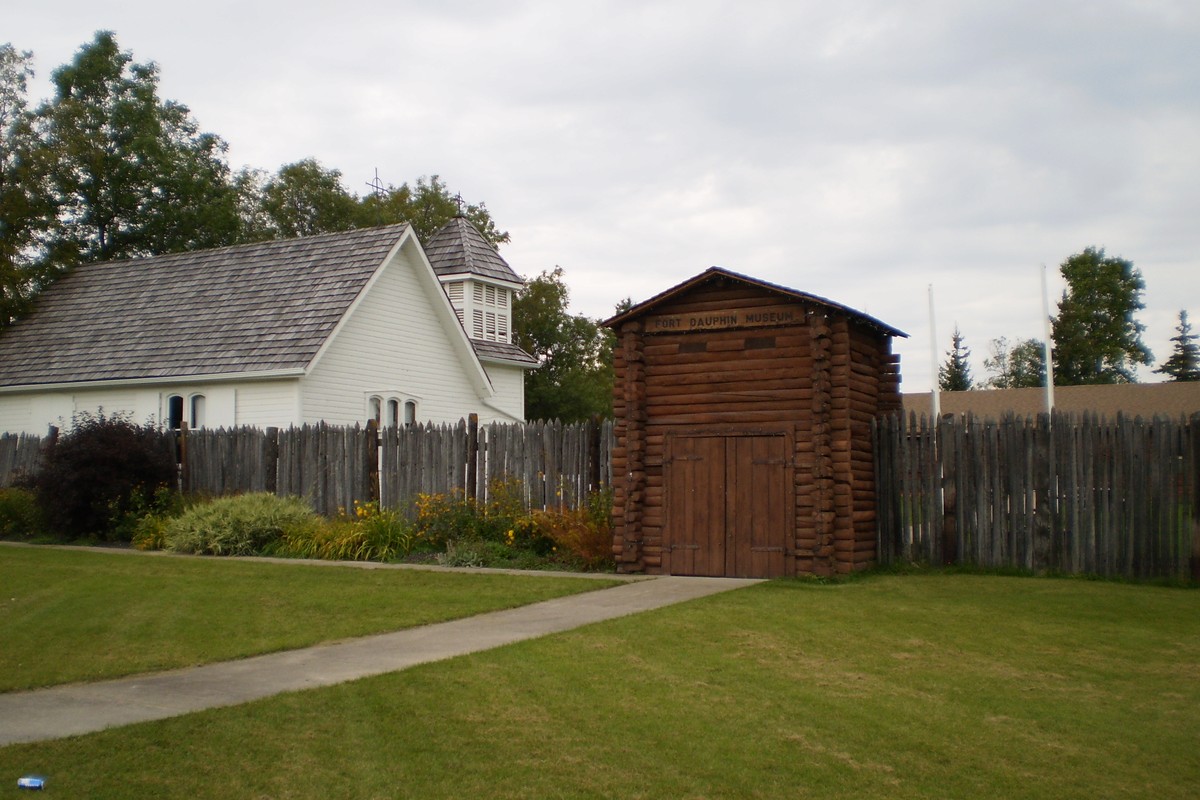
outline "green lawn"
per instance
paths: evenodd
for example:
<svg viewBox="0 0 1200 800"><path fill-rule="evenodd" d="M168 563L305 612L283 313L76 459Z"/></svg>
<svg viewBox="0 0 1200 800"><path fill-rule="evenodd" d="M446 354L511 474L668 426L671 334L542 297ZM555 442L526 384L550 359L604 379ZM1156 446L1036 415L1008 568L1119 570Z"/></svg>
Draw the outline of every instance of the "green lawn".
<svg viewBox="0 0 1200 800"><path fill-rule="evenodd" d="M1200 781L1200 591L1082 581L936 574L874 577L839 585L775 582L500 649L334 687L61 741L0 748L0 797L18 795L15 778L28 773L45 775L49 790L63 797L446 798L1193 798Z"/></svg>
<svg viewBox="0 0 1200 800"><path fill-rule="evenodd" d="M299 647L330 640L396 630L536 602L558 596L601 588L612 582L564 577L532 577L264 563L110 552L2 546L0 550L0 692L192 665Z"/></svg>

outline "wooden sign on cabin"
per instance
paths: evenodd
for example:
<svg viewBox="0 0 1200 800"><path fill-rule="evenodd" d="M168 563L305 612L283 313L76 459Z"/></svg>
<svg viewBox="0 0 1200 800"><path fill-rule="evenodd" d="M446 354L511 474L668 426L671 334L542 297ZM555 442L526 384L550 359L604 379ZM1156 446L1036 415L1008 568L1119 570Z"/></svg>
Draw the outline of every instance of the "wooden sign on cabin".
<svg viewBox="0 0 1200 800"><path fill-rule="evenodd" d="M621 571L657 574L753 577L845 573L871 566L876 556L875 496L871 420L901 410L899 357L891 352L891 338L907 335L867 315L827 300L715 267L628 310L604 323L616 332L614 406L616 444L613 455L614 553Z"/></svg>

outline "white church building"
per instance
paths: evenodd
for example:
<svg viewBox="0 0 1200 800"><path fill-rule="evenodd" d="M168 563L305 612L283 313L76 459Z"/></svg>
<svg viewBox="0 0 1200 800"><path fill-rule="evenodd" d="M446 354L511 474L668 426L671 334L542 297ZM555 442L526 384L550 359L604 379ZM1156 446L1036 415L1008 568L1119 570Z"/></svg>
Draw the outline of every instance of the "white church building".
<svg viewBox="0 0 1200 800"><path fill-rule="evenodd" d="M45 434L51 425L65 427L77 413L129 414L136 424L151 421L171 427L281 427L322 422L341 426L375 420L384 426L424 422L454 422L476 412L481 422L524 420L523 377L537 362L512 342L512 301L523 282L470 222L460 216L446 225L423 247L407 224L209 250L79 266L42 293L32 313L0 334L0 432Z"/></svg>

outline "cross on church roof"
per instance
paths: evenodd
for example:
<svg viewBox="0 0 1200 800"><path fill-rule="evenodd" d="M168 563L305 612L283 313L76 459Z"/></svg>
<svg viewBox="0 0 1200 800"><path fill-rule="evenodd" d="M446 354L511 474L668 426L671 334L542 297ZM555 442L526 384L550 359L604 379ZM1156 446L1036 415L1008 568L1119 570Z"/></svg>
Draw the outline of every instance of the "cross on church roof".
<svg viewBox="0 0 1200 800"><path fill-rule="evenodd" d="M378 170L376 167L373 180L367 182L367 186L371 187L376 195L380 197L382 196L384 189L384 185L381 181Z"/></svg>

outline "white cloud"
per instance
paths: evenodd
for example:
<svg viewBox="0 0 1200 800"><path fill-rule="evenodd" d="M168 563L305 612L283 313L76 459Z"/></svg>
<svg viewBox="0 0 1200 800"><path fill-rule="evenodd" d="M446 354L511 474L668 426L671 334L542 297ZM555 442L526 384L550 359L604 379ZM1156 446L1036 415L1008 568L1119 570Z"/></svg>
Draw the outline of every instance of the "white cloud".
<svg viewBox="0 0 1200 800"><path fill-rule="evenodd" d="M941 354L957 320L975 354L977 375L991 338L1041 336L1039 264L1050 265L1053 298L1061 293L1056 264L1090 244L1132 259L1145 275L1147 342L1164 360L1179 307L1200 315L1200 283L1195 277L1200 245L1200 154L1200 9L1191 1L967 4L946 1L850 3L622 1L429 4L359 0L336 7L310 2L214 3L202 7L132 1L111 8L70 0L54 4L24 4L6 14L5 34L17 48L34 50L42 77L34 93L48 95L48 73L103 27L137 58L160 63L162 95L187 103L201 124L230 141L230 163L272 169L310 155L343 172L346 186L362 192L375 171L392 184L436 172L470 200L484 200L514 241L503 251L516 270L531 275L562 264L578 310L604 317L621 298L644 299L716 264L855 306L913 335L899 344L907 388L926 389L930 378L926 288L935 285Z"/></svg>

